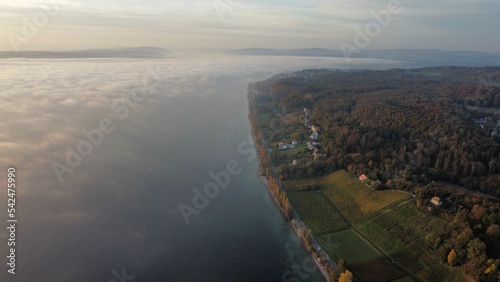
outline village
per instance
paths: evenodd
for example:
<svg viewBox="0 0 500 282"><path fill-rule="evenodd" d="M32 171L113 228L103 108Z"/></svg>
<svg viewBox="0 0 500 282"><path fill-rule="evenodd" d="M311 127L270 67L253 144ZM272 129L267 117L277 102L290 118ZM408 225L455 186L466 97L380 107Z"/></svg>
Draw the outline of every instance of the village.
<svg viewBox="0 0 500 282"><path fill-rule="evenodd" d="M306 140L292 140L289 144L284 137L278 144L278 150L282 151L285 150L294 149L300 146L304 146L307 150L312 151L312 158L315 160L321 159L326 157L326 152L323 151L321 147L321 143L319 139L321 128L320 126L312 124L310 120L311 118L311 111L306 106L303 110L304 114L300 116L299 120L302 128L308 130L310 134ZM294 158L290 164L294 165L298 164L298 160ZM300 135L304 136L305 134Z"/></svg>

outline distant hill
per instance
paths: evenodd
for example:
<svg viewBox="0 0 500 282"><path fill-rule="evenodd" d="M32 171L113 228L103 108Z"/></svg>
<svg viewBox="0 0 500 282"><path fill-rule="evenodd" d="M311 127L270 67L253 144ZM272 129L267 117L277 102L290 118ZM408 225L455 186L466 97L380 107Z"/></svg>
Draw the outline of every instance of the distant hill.
<svg viewBox="0 0 500 282"><path fill-rule="evenodd" d="M467 66L500 66L500 53L493 53L469 51L447 51L432 49L366 49L357 54L353 54L350 58L368 58L385 59L408 62L414 65L425 66L456 65ZM305 56L328 57L344 57L343 52L338 50L318 48L296 49L284 50L260 48L246 48L244 49L236 49L227 51L226 54L235 55L281 56Z"/></svg>
<svg viewBox="0 0 500 282"><path fill-rule="evenodd" d="M0 59L13 58L166 58L170 52L166 49L153 47L131 47L129 48L97 49L92 49L69 51L21 51L17 52L11 51L6 51L0 52Z"/></svg>

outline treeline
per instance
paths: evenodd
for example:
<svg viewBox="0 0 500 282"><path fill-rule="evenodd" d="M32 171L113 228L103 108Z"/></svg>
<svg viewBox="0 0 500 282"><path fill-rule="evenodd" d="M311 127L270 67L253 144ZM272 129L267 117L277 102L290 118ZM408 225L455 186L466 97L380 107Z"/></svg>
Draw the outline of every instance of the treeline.
<svg viewBox="0 0 500 282"><path fill-rule="evenodd" d="M256 115L256 112L254 108L255 99L255 95L248 94L249 106L249 118L251 126L251 129L256 149L258 153L259 161L259 170L262 175L265 176L268 183L268 187L271 192L276 199L281 210L283 214L289 218L291 218L293 214L293 210L284 190L282 188L282 184L273 171L272 167L272 163L266 152L268 151L263 141L261 132Z"/></svg>

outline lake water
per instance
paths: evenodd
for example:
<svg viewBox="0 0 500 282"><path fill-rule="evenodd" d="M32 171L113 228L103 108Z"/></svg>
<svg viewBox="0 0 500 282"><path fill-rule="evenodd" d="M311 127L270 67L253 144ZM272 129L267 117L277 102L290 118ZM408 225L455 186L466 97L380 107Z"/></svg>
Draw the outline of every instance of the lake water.
<svg viewBox="0 0 500 282"><path fill-rule="evenodd" d="M286 281L294 277L300 281L323 281L319 272L311 266L307 253L255 174L258 164L252 149L246 95L246 84L283 71L310 68L352 67L387 68L398 67L397 63L373 60L355 60L349 66L341 59L313 58L229 57L207 58L200 57L155 60L105 59L61 60L3 60L0 65L0 119L0 157L1 179L5 179L7 167L14 165L17 171L16 275L8 274L6 263L0 270L0 281ZM6 231L0 231L1 254L7 256ZM206 187L210 198L194 197ZM1 208L0 221L6 222L8 212ZM6 192L1 192L0 203L6 203ZM294 266L299 268L301 276L292 273ZM179 208L182 203L185 213L184 217ZM211 175L218 175L218 184Z"/></svg>

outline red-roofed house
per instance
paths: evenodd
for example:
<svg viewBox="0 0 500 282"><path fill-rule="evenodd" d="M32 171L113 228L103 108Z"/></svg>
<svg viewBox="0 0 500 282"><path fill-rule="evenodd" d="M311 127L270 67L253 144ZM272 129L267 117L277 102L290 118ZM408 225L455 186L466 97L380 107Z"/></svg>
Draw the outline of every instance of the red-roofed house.
<svg viewBox="0 0 500 282"><path fill-rule="evenodd" d="M360 180L364 182L366 181L367 177L365 174L363 174L359 177L359 181Z"/></svg>

